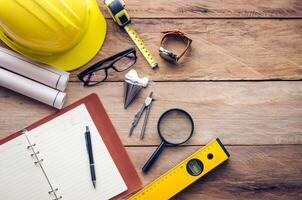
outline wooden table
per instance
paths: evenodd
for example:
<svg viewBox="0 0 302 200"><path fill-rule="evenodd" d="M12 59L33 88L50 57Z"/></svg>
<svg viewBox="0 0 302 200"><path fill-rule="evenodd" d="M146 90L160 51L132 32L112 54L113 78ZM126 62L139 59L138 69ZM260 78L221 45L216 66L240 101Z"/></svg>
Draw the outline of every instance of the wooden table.
<svg viewBox="0 0 302 200"><path fill-rule="evenodd" d="M202 0L127 0L126 4L136 30L155 55L160 67L155 72L148 67L144 58L140 54L135 69L142 75L149 76L153 82L126 111L123 107L123 74L110 73L110 81L92 88L83 88L75 76L81 69L72 72L71 79L67 90L68 96L66 105L93 92L97 93L103 102L145 185L158 177L179 162L214 138L220 137L232 156L227 163L194 184L178 195L175 199L295 199L302 199L302 53L302 1L298 0L229 0L225 1L215 0L208 1ZM156 131L156 123L161 113L172 107L180 107L191 113L196 123L195 135L186 145L176 148L168 148L159 159L148 175L141 174L141 168L160 141ZM0 87L0 137L2 138L55 111L55 109ZM157 54L162 31L178 29L188 33L193 40L192 48L179 66L175 67L162 60ZM103 7L103 2L99 1L100 6L107 19L108 25L108 33L103 48L95 59L90 63L134 45L127 34L116 26ZM154 91L155 101L152 108L145 139L141 141L138 136L142 122L138 125L133 137L128 138L128 131L134 115L150 91Z"/></svg>

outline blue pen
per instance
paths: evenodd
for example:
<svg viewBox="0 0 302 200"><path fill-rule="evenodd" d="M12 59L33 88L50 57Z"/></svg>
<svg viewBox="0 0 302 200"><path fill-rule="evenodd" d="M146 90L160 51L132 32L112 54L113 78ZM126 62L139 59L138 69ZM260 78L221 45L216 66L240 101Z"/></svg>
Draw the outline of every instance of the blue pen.
<svg viewBox="0 0 302 200"><path fill-rule="evenodd" d="M89 158L89 162L90 168L91 178L94 188L96 188L96 182L95 167L93 155L92 145L90 131L88 126L86 126L85 137L86 142L86 146Z"/></svg>

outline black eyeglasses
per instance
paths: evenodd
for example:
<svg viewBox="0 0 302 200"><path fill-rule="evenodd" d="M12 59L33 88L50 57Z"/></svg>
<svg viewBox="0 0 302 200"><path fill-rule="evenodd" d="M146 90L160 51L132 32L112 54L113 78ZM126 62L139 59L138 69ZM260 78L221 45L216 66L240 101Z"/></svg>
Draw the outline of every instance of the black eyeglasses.
<svg viewBox="0 0 302 200"><path fill-rule="evenodd" d="M117 72L121 72L126 70L133 66L136 62L137 58L136 53L136 51L134 47L128 49L109 57L102 60L91 66L83 71L77 75L80 81L81 80L84 84L84 86L93 86L98 84L106 80L108 76L108 70L111 68Z"/></svg>

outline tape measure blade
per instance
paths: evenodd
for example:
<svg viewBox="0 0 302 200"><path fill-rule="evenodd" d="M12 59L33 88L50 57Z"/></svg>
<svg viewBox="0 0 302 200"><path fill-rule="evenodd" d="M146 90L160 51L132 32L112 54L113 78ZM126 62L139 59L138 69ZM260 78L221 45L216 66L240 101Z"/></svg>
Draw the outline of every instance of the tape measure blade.
<svg viewBox="0 0 302 200"><path fill-rule="evenodd" d="M202 177L209 172L228 159L229 155L219 139L216 139L190 156L160 177L145 187L140 191L134 195L129 199L134 200L151 200L155 199L158 200L164 200L168 199L172 197L197 180ZM197 159L201 161L203 165L203 171L197 176L190 175L187 169L187 165L189 161L194 159ZM207 156L212 153L212 158Z"/></svg>
<svg viewBox="0 0 302 200"><path fill-rule="evenodd" d="M129 24L124 27L130 37L138 48L145 58L151 67L152 68L154 68L158 66L157 62L155 60L152 55L150 51L143 42L142 40L134 29L134 27L130 24Z"/></svg>

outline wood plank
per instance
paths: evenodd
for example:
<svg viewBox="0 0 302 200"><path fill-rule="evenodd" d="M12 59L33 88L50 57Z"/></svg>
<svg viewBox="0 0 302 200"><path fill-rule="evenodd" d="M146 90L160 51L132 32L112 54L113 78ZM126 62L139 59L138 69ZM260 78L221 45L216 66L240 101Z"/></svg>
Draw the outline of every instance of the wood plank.
<svg viewBox="0 0 302 200"><path fill-rule="evenodd" d="M144 41L148 45L159 64L159 69L154 71L150 69L143 56L139 53L138 63L133 67L138 70L142 75L147 75L154 81L208 80L301 80L302 78L302 59L301 55L302 49L302 20L229 20L206 19L202 20L194 19L171 20L167 19L138 19L133 20L135 28ZM162 36L161 31L170 30L175 30L176 28L187 33L193 40L192 49L184 58L182 62L179 66L175 66L168 63L158 56L158 52L159 44ZM134 46L130 38L124 31L119 28L110 20L108 20L108 33L103 47L99 54L87 65L89 65L132 46ZM114 81L118 81L123 79L125 73L115 73L111 71L109 80ZM78 80L75 75L84 69L82 68L72 72L71 80Z"/></svg>
<svg viewBox="0 0 302 200"><path fill-rule="evenodd" d="M154 81L176 81L191 80L195 81L204 80L302 80L302 59L301 55L302 49L302 31L301 20L237 20L229 19L225 20L211 19L181 19L177 20L167 19L135 19L133 22L137 31L151 50L156 59L159 63L159 69L155 70L151 70L142 55L138 53L138 60L133 68L138 70L140 74L148 76ZM159 57L158 52L159 44L162 36L161 31L170 30L174 30L178 29L188 33L193 40L192 48L184 58L181 64L175 66L168 63ZM72 72L71 77L71 81L78 81L76 75L85 68L98 61L134 45L128 35L114 24L112 20L107 20L108 24L108 33L103 47L97 56L88 64L84 67ZM111 70L108 80L113 81L122 81L125 73L116 73Z"/></svg>
<svg viewBox="0 0 302 200"><path fill-rule="evenodd" d="M302 199L302 160L300 159L302 155L302 145L294 145L290 146L226 146L231 155L230 159L223 165L219 167L203 178L199 180L175 197L174 199L200 199L215 200L222 199L229 200L233 199L248 200L268 199L273 200L295 200ZM146 184L152 181L173 167L178 163L199 149L199 147L187 147L169 148L164 151L147 175L141 173L141 168L155 149L154 147L128 147L127 149L144 183Z"/></svg>
<svg viewBox="0 0 302 200"><path fill-rule="evenodd" d="M223 1L223 3L219 0L204 1L198 0L171 0L167 1L163 0L126 0L126 8L132 18L241 18L245 17L250 18L273 18L271 17L285 18L302 17L302 3L298 0L268 0L264 1L258 0L232 0ZM102 11L108 19L110 17L107 11L105 10L103 0L97 0L100 6Z"/></svg>
<svg viewBox="0 0 302 200"><path fill-rule="evenodd" d="M123 87L122 83L107 83L91 88L84 88L78 83L70 83L67 90L68 96L66 104L67 105L93 92L97 93L103 102L106 109L125 145L157 145L160 141L156 129L157 120L164 111L171 108L176 107L182 108L188 111L194 119L196 127L195 134L188 144L193 145L205 144L210 140L219 136L225 144L238 145L283 144L302 144L302 125L301 121L302 115L302 82L281 82L189 82L185 83L181 82L160 82L152 83L148 89L143 90L138 99L125 110L123 107ZM1 88L0 91L0 136L2 138L10 133L21 129L39 119L55 111L55 110L41 103L38 103L22 96ZM130 126L135 114L141 106L145 98L150 91L154 91L154 97L156 100L153 104L146 132L145 140L141 141L139 135L143 120L140 121L134 132L132 137L128 137Z"/></svg>

